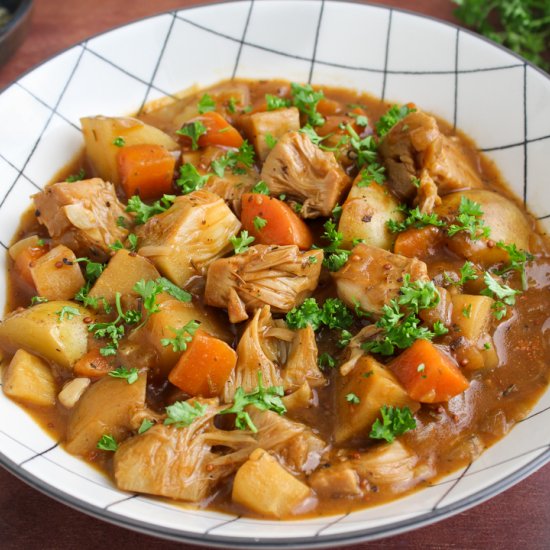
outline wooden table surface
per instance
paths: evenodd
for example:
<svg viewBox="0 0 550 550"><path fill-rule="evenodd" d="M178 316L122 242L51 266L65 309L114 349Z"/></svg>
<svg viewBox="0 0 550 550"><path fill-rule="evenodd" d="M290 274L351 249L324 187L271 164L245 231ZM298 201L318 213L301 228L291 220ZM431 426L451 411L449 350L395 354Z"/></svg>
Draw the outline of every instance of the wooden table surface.
<svg viewBox="0 0 550 550"><path fill-rule="evenodd" d="M550 548L550 464L510 490L475 508L452 518L407 534L350 548L371 550L400 548L423 549L522 549L533 550ZM196 547L159 540L119 528L87 516L55 501L34 490L0 468L0 548L7 550L34 548L91 550L101 548L164 550L191 549ZM0 89L25 71L59 51L94 34L147 15L202 2L183 0L36 0L32 24L27 39L16 53L0 71ZM453 22L452 2L445 0L392 0L379 3L414 10Z"/></svg>

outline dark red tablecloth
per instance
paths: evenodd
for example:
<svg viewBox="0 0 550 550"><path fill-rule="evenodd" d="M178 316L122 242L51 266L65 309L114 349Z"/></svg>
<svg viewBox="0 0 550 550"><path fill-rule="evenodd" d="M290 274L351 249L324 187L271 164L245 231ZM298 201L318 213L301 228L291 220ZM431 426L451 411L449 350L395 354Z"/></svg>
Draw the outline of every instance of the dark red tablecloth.
<svg viewBox="0 0 550 550"><path fill-rule="evenodd" d="M475 508L452 518L401 536L351 547L356 550L362 548L386 550L395 548L428 549L518 549L533 550L550 548L550 465L546 467L510 490ZM0 546L3 550L42 549L95 550L99 548L163 550L191 548L195 547L158 540L98 521L54 501L31 488L0 468ZM0 71L0 89L31 67L63 49L92 35L132 20L155 13L201 2L184 0L35 0L33 21L26 41L11 60ZM380 4L410 9L454 22L452 2L445 0L390 0Z"/></svg>

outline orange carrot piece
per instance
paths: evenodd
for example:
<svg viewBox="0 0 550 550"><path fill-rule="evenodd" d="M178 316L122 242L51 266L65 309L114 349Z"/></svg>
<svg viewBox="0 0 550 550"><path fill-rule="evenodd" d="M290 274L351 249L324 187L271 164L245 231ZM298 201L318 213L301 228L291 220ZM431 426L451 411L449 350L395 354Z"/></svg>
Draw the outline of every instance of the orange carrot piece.
<svg viewBox="0 0 550 550"><path fill-rule="evenodd" d="M45 246L32 247L32 246L21 251L17 256L14 262L15 268L18 272L21 278L32 287L35 286L31 271L31 264L47 253L49 251L49 247Z"/></svg>
<svg viewBox="0 0 550 550"><path fill-rule="evenodd" d="M75 375L79 377L85 377L95 379L101 378L106 375L115 368L114 363L112 358L106 357L100 354L100 349L96 348L89 351L76 362L73 370Z"/></svg>
<svg viewBox="0 0 550 550"><path fill-rule="evenodd" d="M318 102L317 106L317 110L321 115L325 117L338 114L342 111L342 107L340 103L336 101L327 98L323 98Z"/></svg>
<svg viewBox="0 0 550 550"><path fill-rule="evenodd" d="M468 388L469 383L459 369L455 361L428 340L419 339L390 363L389 367L404 387L411 398L417 401L425 403L434 403L447 401L454 396L459 394Z"/></svg>
<svg viewBox="0 0 550 550"><path fill-rule="evenodd" d="M248 231L250 235L254 237L257 244L296 245L303 250L310 249L313 243L313 239L309 229L302 219L293 211L291 207L282 201L266 195L254 193L245 193L242 197L242 204L241 221L244 229Z"/></svg>
<svg viewBox="0 0 550 550"><path fill-rule="evenodd" d="M189 395L196 396L213 397L220 394L232 371L236 367L237 357L236 352L225 342L199 329L195 334L176 364L169 374L168 378L170 382Z"/></svg>
<svg viewBox="0 0 550 550"><path fill-rule="evenodd" d="M395 241L394 248L394 253L411 258L418 258L427 256L443 239L443 234L436 226L427 226L422 228L410 228L398 235Z"/></svg>
<svg viewBox="0 0 550 550"><path fill-rule="evenodd" d="M190 120L188 123L201 122L206 129L206 133L202 134L198 139L198 147L217 146L221 146L239 148L242 144L244 140L238 130L229 123L222 115L215 111L211 111ZM191 138L183 135L179 135L180 142L187 146L191 146Z"/></svg>
<svg viewBox="0 0 550 550"><path fill-rule="evenodd" d="M140 144L122 147L117 155L117 162L122 185L127 196L139 195L143 199L157 199L171 192L176 159L164 147L157 145Z"/></svg>

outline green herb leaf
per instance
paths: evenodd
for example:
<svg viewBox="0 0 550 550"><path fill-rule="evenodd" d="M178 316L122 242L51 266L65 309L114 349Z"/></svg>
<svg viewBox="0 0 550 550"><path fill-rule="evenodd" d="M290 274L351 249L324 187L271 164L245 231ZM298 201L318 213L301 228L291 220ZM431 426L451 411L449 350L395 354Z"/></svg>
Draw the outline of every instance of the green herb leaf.
<svg viewBox="0 0 550 550"><path fill-rule="evenodd" d="M313 126L319 126L324 124L325 120L321 114L317 112L317 105L320 100L324 98L323 90L315 91L310 84L301 85L296 83L291 83L291 92L293 105L298 108L301 112L307 116L309 123Z"/></svg>
<svg viewBox="0 0 550 550"><path fill-rule="evenodd" d="M190 426L196 419L202 417L206 412L207 406L195 400L192 405L187 401L177 401L166 408L167 417L164 421L164 425L172 425L176 428L182 428Z"/></svg>
<svg viewBox="0 0 550 550"><path fill-rule="evenodd" d="M369 437L373 439L383 439L389 443L392 443L396 437L416 428L416 421L408 407L401 408L383 405L380 410L382 418L382 422L377 418L373 425Z"/></svg>
<svg viewBox="0 0 550 550"><path fill-rule="evenodd" d="M496 243L498 247L508 252L509 258L509 263L501 268L493 272L498 275L503 275L514 270L520 274L522 283L522 289L525 290L528 288L527 278L525 268L526 263L533 260L535 256L524 250L518 249L514 243L507 244L501 241Z"/></svg>
<svg viewBox="0 0 550 550"><path fill-rule="evenodd" d="M262 229L267 225L268 221L260 216L256 216L253 220L253 224L256 230L260 231Z"/></svg>
<svg viewBox="0 0 550 550"><path fill-rule="evenodd" d="M232 150L227 152L226 154L211 162L211 168L218 177L223 178L227 168L229 168L236 174L241 174L246 173L246 170L242 167L251 168L254 162L254 149L245 139L237 151Z"/></svg>
<svg viewBox="0 0 550 550"><path fill-rule="evenodd" d="M360 403L360 399L356 394L352 393L348 393L346 396L346 401L353 404L358 404Z"/></svg>
<svg viewBox="0 0 550 550"><path fill-rule="evenodd" d="M112 143L117 147L123 147L125 144L125 140L123 137L119 136L115 138Z"/></svg>
<svg viewBox="0 0 550 550"><path fill-rule="evenodd" d="M289 328L294 329L305 328L310 325L316 331L323 325L331 329L348 329L353 323L353 316L351 312L343 302L337 298L328 298L321 308L314 298L307 298L301 305L292 309L286 316L286 321Z"/></svg>
<svg viewBox="0 0 550 550"><path fill-rule="evenodd" d="M144 418L138 430L138 434L142 434L148 431L154 424L154 422L146 418Z"/></svg>
<svg viewBox="0 0 550 550"><path fill-rule="evenodd" d="M198 150L198 141L201 136L207 133L207 129L203 123L199 121L195 121L185 124L184 124L182 128L176 131L176 134L185 136L191 139L191 144L192 150Z"/></svg>
<svg viewBox="0 0 550 550"><path fill-rule="evenodd" d="M106 434L101 437L97 443L96 448L105 451L115 452L118 448L118 444L112 435Z"/></svg>
<svg viewBox="0 0 550 550"><path fill-rule="evenodd" d="M265 97L267 106L267 111L271 111L283 108L289 107L291 103L289 99L284 98L266 93Z"/></svg>
<svg viewBox="0 0 550 550"><path fill-rule="evenodd" d="M251 235L250 237L247 230L243 230L237 238L237 236L233 236L229 239L233 246L235 254L239 254L244 252L248 250L249 246L255 239Z"/></svg>
<svg viewBox="0 0 550 550"><path fill-rule="evenodd" d="M200 99L198 103L198 110L199 114L203 114L207 112L214 111L216 107L215 101L213 99L209 94L205 93Z"/></svg>
<svg viewBox="0 0 550 550"><path fill-rule="evenodd" d="M412 109L405 105L400 106L396 105L392 105L390 109L385 114L381 116L379 120L376 124L376 130L380 138L383 138L395 125L409 114L416 111L416 109Z"/></svg>
<svg viewBox="0 0 550 550"><path fill-rule="evenodd" d="M202 188L206 183L212 174L201 175L193 164L189 163L184 163L180 168L180 177L176 180L176 184L181 190L183 194L187 194Z"/></svg>
<svg viewBox="0 0 550 550"><path fill-rule="evenodd" d="M69 320L73 319L73 317L81 315L79 309L71 306L63 306L61 309L55 312L59 317L59 321L63 321L65 318Z"/></svg>
<svg viewBox="0 0 550 550"><path fill-rule="evenodd" d="M325 352L318 357L318 363L319 367L323 370L326 370L331 369L336 367L336 361L329 353Z"/></svg>
<svg viewBox="0 0 550 550"><path fill-rule="evenodd" d="M48 299L44 297L40 296L33 296L31 299L31 305L35 305L37 304L44 303L48 302Z"/></svg>
<svg viewBox="0 0 550 550"><path fill-rule="evenodd" d="M278 142L278 140L270 133L265 133L264 138L265 142L269 149L273 149Z"/></svg>
<svg viewBox="0 0 550 550"><path fill-rule="evenodd" d="M144 203L138 195L132 196L128 201L126 212L132 213L136 214L135 219L135 223L138 225L146 223L153 216L164 212L170 208L176 199L175 195L165 195L161 199L156 201L150 205Z"/></svg>
<svg viewBox="0 0 550 550"><path fill-rule="evenodd" d="M421 212L419 207L415 207L414 209L405 209L406 218L402 221L396 221L391 219L386 222L388 229L393 233L397 233L402 232L412 227L417 229L425 227L429 225L440 227L445 225L444 221L440 219L436 213L426 214Z"/></svg>
<svg viewBox="0 0 550 550"><path fill-rule="evenodd" d="M128 384L132 384L136 382L139 377L139 373L137 368L132 368L129 370L122 366L121 366L116 369L112 371L109 371L108 375L114 378L118 378L126 380Z"/></svg>
<svg viewBox="0 0 550 550"><path fill-rule="evenodd" d="M484 274L484 280L486 288L481 291L480 294L493 298L496 300L493 306L494 315L497 320L501 320L507 313L507 306L515 306L516 296L522 293L518 290L513 289L503 283L502 285L487 272Z"/></svg>
<svg viewBox="0 0 550 550"><path fill-rule="evenodd" d="M449 226L447 230L449 237L463 231L467 233L472 240L478 240L483 237L486 238L490 236L490 228L486 226L482 218L483 214L480 204L473 201L462 195L458 211L458 215L455 221L458 222Z"/></svg>
<svg viewBox="0 0 550 550"><path fill-rule="evenodd" d="M361 179L357 182L357 187L368 187L373 181L380 185L384 184L386 180L385 173L385 167L376 162L374 162L364 167L360 175Z"/></svg>
<svg viewBox="0 0 550 550"><path fill-rule="evenodd" d="M171 345L174 352L184 352L187 348L187 344L191 342L196 331L201 326L199 322L192 320L182 327L178 329L171 327L167 328L175 334L175 338L165 338L161 339L161 344L166 347Z"/></svg>
<svg viewBox="0 0 550 550"><path fill-rule="evenodd" d="M345 127L347 132L350 136L350 144L352 148L352 152L356 163L359 168L368 165L375 164L377 156L377 144L372 134L361 139L354 129L348 123Z"/></svg>
<svg viewBox="0 0 550 550"><path fill-rule="evenodd" d="M425 281L419 280L411 282L409 274L405 274L403 278L403 284L400 290L400 295L398 299L398 304L405 307L411 312L416 314L422 309L430 309L438 305L440 301L440 296L438 291L432 281Z"/></svg>
<svg viewBox="0 0 550 550"><path fill-rule="evenodd" d="M251 189L251 193L261 194L269 196L270 195L270 191L265 181L261 180L255 184Z"/></svg>
<svg viewBox="0 0 550 550"><path fill-rule="evenodd" d="M78 173L70 175L66 178L66 182L71 183L85 179L86 176L85 171L82 167Z"/></svg>

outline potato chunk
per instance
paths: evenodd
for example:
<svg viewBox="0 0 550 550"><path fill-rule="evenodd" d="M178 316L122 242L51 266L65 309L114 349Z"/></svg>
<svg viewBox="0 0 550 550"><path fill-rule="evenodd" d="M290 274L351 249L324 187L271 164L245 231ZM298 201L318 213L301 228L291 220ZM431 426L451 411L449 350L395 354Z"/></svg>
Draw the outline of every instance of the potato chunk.
<svg viewBox="0 0 550 550"><path fill-rule="evenodd" d="M180 286L184 286L193 275L201 275L211 262L232 249L230 238L237 234L241 226L240 222L220 197L207 191L202 190L183 196L177 197L172 207L162 214L153 217L136 231L141 246L139 251L141 255L151 259L162 274Z"/></svg>
<svg viewBox="0 0 550 550"><path fill-rule="evenodd" d="M264 516L279 518L291 515L298 505L304 501L311 493L310 489L284 469L275 458L262 449L256 449L250 456L248 461L243 464L237 472L233 485L232 498L234 502L241 504L255 512Z"/></svg>
<svg viewBox="0 0 550 550"><path fill-rule="evenodd" d="M380 409L383 405L401 407L408 406L412 411L416 411L419 407L418 403L412 400L391 372L386 369L371 356L364 356L357 363L351 373L341 379L337 391L337 423L335 431L335 442L341 443L355 436L368 436L368 431L379 415ZM352 393L360 399L358 403L349 402L345 397Z"/></svg>
<svg viewBox="0 0 550 550"><path fill-rule="evenodd" d="M73 298L78 291L85 283L79 264L75 261L76 257L72 250L63 245L59 245L48 252L30 265L30 270L38 295L46 298L49 300L68 300Z"/></svg>
<svg viewBox="0 0 550 550"><path fill-rule="evenodd" d="M362 181L360 174L356 179L343 206L338 228L343 236L342 248L352 249L353 239L362 239L365 244L389 250L394 239L387 226L387 220L401 221L404 215L398 208L398 202L384 187L372 181L365 186L359 186Z"/></svg>
<svg viewBox="0 0 550 550"><path fill-rule="evenodd" d="M117 163L117 155L120 150L113 142L117 137L122 137L126 146L144 144L152 145L153 144L162 146L171 152L179 149L178 144L169 136L157 128L148 125L137 119L126 117L111 117L97 116L81 118L81 124L86 147L87 156L94 170L95 174L105 180L117 184L121 183Z"/></svg>
<svg viewBox="0 0 550 550"><path fill-rule="evenodd" d="M87 326L83 321L89 314L87 310L75 302L63 301L53 301L39 304L21 311L16 311L6 317L0 325L0 346L4 347L8 352L14 352L18 349L22 348L45 359L56 363L62 367L70 369L79 358L86 353L88 333ZM60 322L59 313L65 306L77 309L81 314L70 317L66 316Z"/></svg>
<svg viewBox="0 0 550 550"><path fill-rule="evenodd" d="M21 349L19 349L15 354L4 374L3 379L3 390L6 395L26 404L42 406L51 406L55 405L56 389L54 378L48 365L41 359Z"/></svg>
<svg viewBox="0 0 550 550"><path fill-rule="evenodd" d="M89 296L93 298L103 298L112 305L115 301L117 291L123 296L138 296L133 290L134 285L141 280L154 280L161 276L150 260L139 255L130 253L128 250L119 250L112 258L105 269L89 292Z"/></svg>
<svg viewBox="0 0 550 550"><path fill-rule="evenodd" d="M145 407L146 374L142 372L135 383L130 384L125 380L107 376L90 386L78 401L73 410L67 426L66 443L67 451L73 454L85 456L96 450L96 446L99 439L106 434L112 435L117 442L122 439L129 433L133 415Z"/></svg>
<svg viewBox="0 0 550 550"><path fill-rule="evenodd" d="M453 311L452 316L452 323L460 329L460 334L475 344L487 330L491 319L491 310L494 300L488 297L463 294L457 294L452 296Z"/></svg>
<svg viewBox="0 0 550 550"><path fill-rule="evenodd" d="M280 139L286 133L292 131L298 131L300 128L300 116L297 108L293 107L286 109L278 109L273 111L259 112L247 115L243 115L240 120L240 125L248 140L252 143L261 162L264 162L271 150L266 141L266 137L268 134L276 140Z"/></svg>

